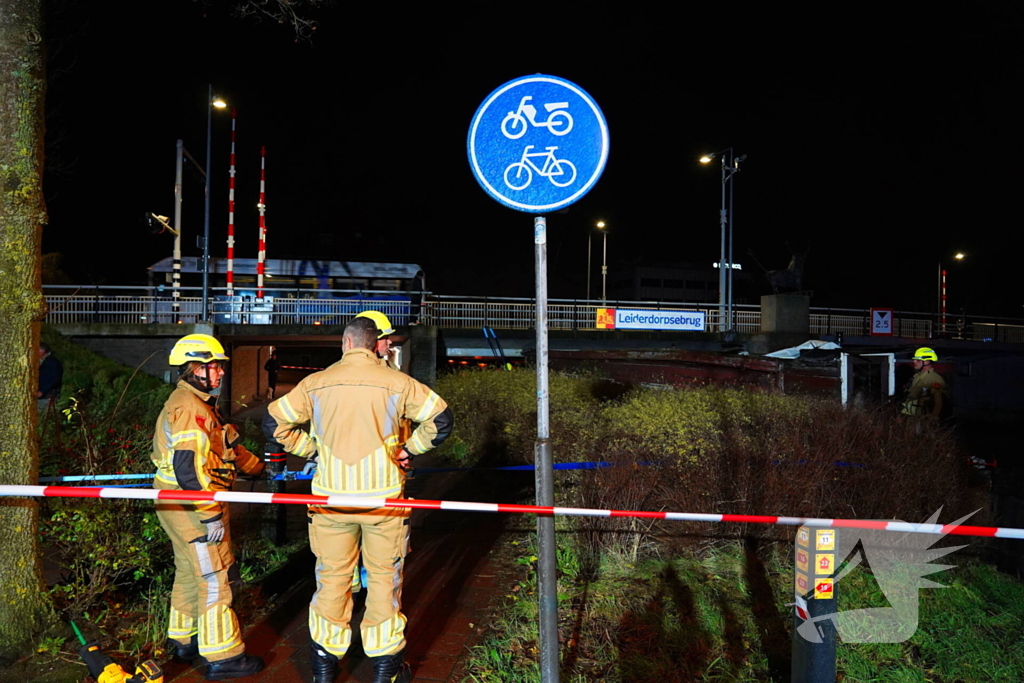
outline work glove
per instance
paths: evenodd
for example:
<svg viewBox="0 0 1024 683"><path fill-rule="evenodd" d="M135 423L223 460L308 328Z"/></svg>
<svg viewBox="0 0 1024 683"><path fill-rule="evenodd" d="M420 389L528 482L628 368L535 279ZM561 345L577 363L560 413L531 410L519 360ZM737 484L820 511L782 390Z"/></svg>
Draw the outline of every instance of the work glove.
<svg viewBox="0 0 1024 683"><path fill-rule="evenodd" d="M302 475L312 475L315 473L318 463L318 456L314 456L308 459L303 468L301 472Z"/></svg>
<svg viewBox="0 0 1024 683"><path fill-rule="evenodd" d="M224 538L225 532L225 528L223 520L219 519L211 522L204 522L207 531L206 538L208 543L218 543Z"/></svg>
<svg viewBox="0 0 1024 683"><path fill-rule="evenodd" d="M403 447L395 456L396 464L404 471L409 471L412 467L412 461L415 456Z"/></svg>

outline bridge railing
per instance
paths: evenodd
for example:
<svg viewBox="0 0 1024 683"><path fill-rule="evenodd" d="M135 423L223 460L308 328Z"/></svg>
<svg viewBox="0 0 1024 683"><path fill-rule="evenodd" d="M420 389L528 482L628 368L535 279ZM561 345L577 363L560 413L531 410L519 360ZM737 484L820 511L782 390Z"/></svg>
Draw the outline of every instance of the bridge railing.
<svg viewBox="0 0 1024 683"><path fill-rule="evenodd" d="M402 326L414 321L449 328L478 328L486 326L508 330L526 330L534 327L535 307L533 299L525 298L431 295L424 301L394 291L318 290L318 298L298 298L310 290L268 290L264 301L244 296L227 297L216 293L210 300L213 322L243 324L341 325L362 310L374 309L384 311L395 325ZM181 288L182 296L175 301L169 288L162 291L145 287L94 287L48 286L43 289L49 308L45 321L58 324L81 323L118 324L195 323L203 319L198 288ZM893 322L894 336L913 339L949 338L1016 343L1024 343L1024 320L974 316L947 316L944 326L934 313L896 311ZM549 328L553 330L595 330L599 308L626 308L646 310L687 310L704 312L708 331L723 329L716 304L696 303L565 300L553 299L548 302ZM860 336L870 333L870 310L811 307L810 334ZM734 328L741 333L761 332L761 307L741 304L733 309Z"/></svg>

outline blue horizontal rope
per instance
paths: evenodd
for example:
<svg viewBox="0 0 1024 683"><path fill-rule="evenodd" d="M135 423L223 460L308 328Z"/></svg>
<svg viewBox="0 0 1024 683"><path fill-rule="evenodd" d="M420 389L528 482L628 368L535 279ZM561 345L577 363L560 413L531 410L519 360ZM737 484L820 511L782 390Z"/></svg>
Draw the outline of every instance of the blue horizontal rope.
<svg viewBox="0 0 1024 683"><path fill-rule="evenodd" d="M74 482L90 480L97 481L139 479L153 479L155 474L123 474L119 475L82 475L40 478L40 483ZM415 468L410 471L410 476L426 474L468 471L532 471L536 469L535 464L492 468L457 467L441 468ZM553 464L553 470L588 470L613 467L614 463L603 461L594 462L558 463ZM267 479L277 481L293 481L312 480L313 474L303 474L299 471L286 470ZM811 462L805 459L793 461L772 460L770 464L777 465L789 464L798 465L807 465ZM842 461L832 463L838 467L843 467L865 469L867 465ZM659 463L649 461L640 461L634 464L641 466L655 466ZM125 484L120 487L142 486L146 484Z"/></svg>
<svg viewBox="0 0 1024 683"><path fill-rule="evenodd" d="M152 479L156 476L154 472L149 474L126 474L104 475L78 475L47 477L43 477L39 479L39 483L71 482L88 481L124 480L137 479Z"/></svg>

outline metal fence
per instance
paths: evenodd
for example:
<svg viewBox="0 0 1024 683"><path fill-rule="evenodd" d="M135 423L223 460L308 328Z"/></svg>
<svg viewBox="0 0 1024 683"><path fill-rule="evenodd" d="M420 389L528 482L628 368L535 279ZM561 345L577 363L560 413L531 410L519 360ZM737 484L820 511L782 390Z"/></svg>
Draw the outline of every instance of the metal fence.
<svg viewBox="0 0 1024 683"><path fill-rule="evenodd" d="M385 313L399 327L415 321L447 328L478 328L486 326L506 330L529 330L535 325L535 300L524 298L433 296L420 303L417 296L403 297L395 291L318 290L318 298L300 298L310 290L269 290L263 300L243 296L211 298L211 317L216 323L303 325L342 325L362 310L376 309ZM61 286L44 288L49 309L45 322L61 324L82 323L117 324L192 323L202 320L200 296L182 296L176 304L168 289L154 295L152 287L90 288ZM1024 343L1024 321L973 316L949 316L943 327L933 313L895 312L893 323L894 337L924 339L940 337L981 341ZM547 306L550 330L595 330L599 308L700 311L705 315L707 330L716 331L730 327L719 317L718 305L620 301L550 300ZM870 310L811 308L810 335L866 336L870 328ZM761 312L759 306L743 305L734 307L732 328L741 333L761 332ZM183 288L184 294L197 294L189 288Z"/></svg>

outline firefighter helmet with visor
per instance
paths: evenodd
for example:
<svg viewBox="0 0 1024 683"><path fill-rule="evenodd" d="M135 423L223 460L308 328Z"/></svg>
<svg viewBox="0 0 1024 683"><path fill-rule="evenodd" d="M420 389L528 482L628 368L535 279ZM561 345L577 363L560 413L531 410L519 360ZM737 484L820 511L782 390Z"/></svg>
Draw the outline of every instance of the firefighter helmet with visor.
<svg viewBox="0 0 1024 683"><path fill-rule="evenodd" d="M169 364L173 366L180 366L189 362L196 362L204 364L214 361L225 361L229 359L219 341L210 335L202 334L192 334L181 338L176 342L169 355Z"/></svg>
<svg viewBox="0 0 1024 683"><path fill-rule="evenodd" d="M375 324L378 330L378 340L395 332L391 322L385 314L379 311L370 310L359 313L355 318L363 317L371 319Z"/></svg>

